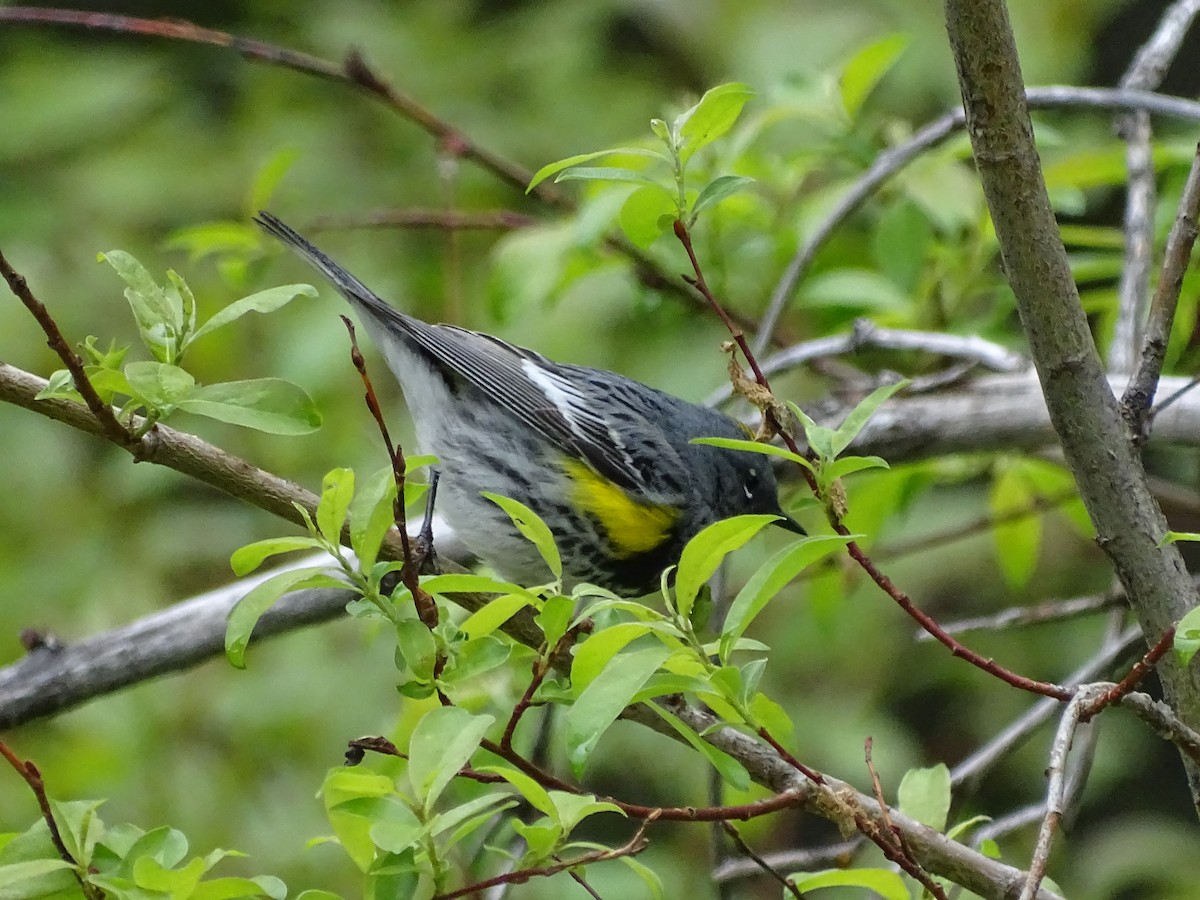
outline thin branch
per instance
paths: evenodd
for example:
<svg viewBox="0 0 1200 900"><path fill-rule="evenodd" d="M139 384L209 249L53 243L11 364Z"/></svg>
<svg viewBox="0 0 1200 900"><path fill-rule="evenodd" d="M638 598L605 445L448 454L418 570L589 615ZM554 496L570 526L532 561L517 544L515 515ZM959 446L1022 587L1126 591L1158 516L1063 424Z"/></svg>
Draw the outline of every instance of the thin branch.
<svg viewBox="0 0 1200 900"><path fill-rule="evenodd" d="M1096 694L1095 686L1085 686L1079 690L1064 711L1052 745L1047 771L1048 777L1047 795L1042 825L1039 832L1026 883L1018 900L1032 900L1037 894L1041 881L1045 874L1054 835L1063 815L1063 804L1066 788L1065 770L1067 757L1083 710Z"/></svg>
<svg viewBox="0 0 1200 900"><path fill-rule="evenodd" d="M1200 145L1198 145L1182 194L1176 218L1169 235L1164 253L1163 269L1151 305L1138 369L1130 380L1122 399L1122 406L1135 435L1141 435L1155 396L1173 324L1178 301L1197 235L1197 219L1200 214Z"/></svg>
<svg viewBox="0 0 1200 900"><path fill-rule="evenodd" d="M756 868L759 872L768 876L783 886L785 892L797 900L804 900L807 895L800 891L792 880L786 877L752 849L745 841L735 826L725 820L720 825L742 855L746 857ZM723 879L717 879L719 884Z"/></svg>
<svg viewBox="0 0 1200 900"><path fill-rule="evenodd" d="M969 618L943 624L943 628L950 634L960 634L975 631L997 631L1071 619L1125 605L1124 591L1078 597L1060 601L1052 601L1030 606L1013 607L991 615ZM918 630L913 637L918 642L933 640L929 633Z"/></svg>
<svg viewBox="0 0 1200 900"><path fill-rule="evenodd" d="M1150 142L1151 126L1149 115L1143 111L1122 114L1115 123L1117 133L1125 140L1128 177L1128 196L1124 220L1125 254L1118 295L1118 313L1109 358L1110 369L1120 372L1132 372L1138 359L1149 288L1154 231L1155 181ZM1153 35L1142 45L1119 85L1125 89L1156 89L1162 81L1200 7L1198 0L1176 0L1163 15Z"/></svg>
<svg viewBox="0 0 1200 900"><path fill-rule="evenodd" d="M1132 711L1162 738L1175 744L1200 765L1200 734L1180 721L1178 717L1170 707L1144 693L1135 692L1125 695L1120 701L1122 706Z"/></svg>

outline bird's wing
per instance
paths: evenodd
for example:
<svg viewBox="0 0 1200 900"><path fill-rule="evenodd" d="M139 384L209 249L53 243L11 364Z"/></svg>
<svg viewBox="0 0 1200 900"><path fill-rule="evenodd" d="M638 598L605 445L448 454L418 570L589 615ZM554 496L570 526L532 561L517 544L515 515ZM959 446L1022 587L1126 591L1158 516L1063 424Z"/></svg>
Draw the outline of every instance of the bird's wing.
<svg viewBox="0 0 1200 900"><path fill-rule="evenodd" d="M559 366L536 353L487 335L447 325L432 325L409 319L408 335L421 348L526 425L563 450L582 459L597 472L631 491L646 485L646 477L630 453L622 432L645 418L613 394L604 395L599 386L579 377L577 369ZM662 441L660 452L674 453ZM645 434L654 434L647 422Z"/></svg>
<svg viewBox="0 0 1200 900"><path fill-rule="evenodd" d="M675 452L637 410L622 400L623 391L605 389L579 376L588 370L556 365L538 354L487 335L451 326L429 324L397 311L300 234L269 213L262 211L255 220L263 229L294 249L326 276L355 307L375 320L385 333L410 340L441 365L475 387L494 402L556 446L588 463L595 471L630 491L646 485L646 476L628 450L621 430L635 425L640 444L650 444L654 454L663 458L668 466L677 461Z"/></svg>

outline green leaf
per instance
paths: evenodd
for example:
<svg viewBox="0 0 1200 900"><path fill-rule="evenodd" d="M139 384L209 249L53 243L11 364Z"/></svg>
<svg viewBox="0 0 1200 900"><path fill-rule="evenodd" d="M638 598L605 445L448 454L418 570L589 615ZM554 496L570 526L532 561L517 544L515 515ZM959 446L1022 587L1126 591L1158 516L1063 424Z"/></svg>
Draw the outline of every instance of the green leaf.
<svg viewBox="0 0 1200 900"><path fill-rule="evenodd" d="M401 853L417 844L426 833L425 827L413 812L401 804L391 804L389 808L389 815L385 820L372 822L369 831L372 842L381 849L391 853Z"/></svg>
<svg viewBox="0 0 1200 900"><path fill-rule="evenodd" d="M437 642L427 626L416 618L405 618L396 623L398 652L403 662L420 681L428 683L432 681L437 657Z"/></svg>
<svg viewBox="0 0 1200 900"><path fill-rule="evenodd" d="M649 186L671 196L669 189L660 183L654 178L640 171L617 167L579 167L566 170L557 176L556 182L575 180L631 183Z"/></svg>
<svg viewBox="0 0 1200 900"><path fill-rule="evenodd" d="M300 149L295 145L285 145L275 152L266 162L256 175L247 207L248 214L252 216L258 211L269 207L275 191L282 179L300 157Z"/></svg>
<svg viewBox="0 0 1200 900"><path fill-rule="evenodd" d="M198 883L186 900L235 900L239 898L261 897L265 894L269 897L278 895L268 894L261 881L265 876L258 879L231 877L218 878Z"/></svg>
<svg viewBox="0 0 1200 900"><path fill-rule="evenodd" d="M880 406L895 393L910 384L909 380L902 380L895 383L878 387L861 401L856 406L846 417L840 426L835 430L833 444L833 457L839 456L859 434Z"/></svg>
<svg viewBox="0 0 1200 900"><path fill-rule="evenodd" d="M702 210L746 189L754 183L754 179L745 176L725 175L717 178L705 186L693 203L690 212L690 220L694 222Z"/></svg>
<svg viewBox="0 0 1200 900"><path fill-rule="evenodd" d="M618 664L609 665L592 681L568 710L566 716L565 738L568 756L573 771L577 777L581 775L591 754L600 738L642 686L673 651L663 646L655 646L645 650L624 654Z"/></svg>
<svg viewBox="0 0 1200 900"><path fill-rule="evenodd" d="M195 330L196 324L196 303L194 295L184 278L171 269L167 269L167 277L171 284L175 294L179 299L182 316L182 326L180 334L180 355L186 348L189 338Z"/></svg>
<svg viewBox="0 0 1200 900"><path fill-rule="evenodd" d="M390 464L376 472L356 492L349 509L351 545L357 557L360 570L366 571L375 564L383 541L394 522L394 501L396 497L396 484Z"/></svg>
<svg viewBox="0 0 1200 900"><path fill-rule="evenodd" d="M1200 607L1196 607L1183 616L1177 626L1173 646L1176 655L1182 665L1187 666L1200 648Z"/></svg>
<svg viewBox="0 0 1200 900"><path fill-rule="evenodd" d="M53 371L46 384L35 396L35 400L54 399L64 399L81 402L81 397L76 388L71 373L65 369Z"/></svg>
<svg viewBox="0 0 1200 900"><path fill-rule="evenodd" d="M673 227L673 223L679 214L678 206L675 197L660 185L642 187L632 192L622 206L618 220L621 229L628 239L639 248L646 249Z"/></svg>
<svg viewBox="0 0 1200 900"><path fill-rule="evenodd" d="M767 730L775 739L786 743L791 742L794 736L794 724L782 706L762 692L757 692L751 699L749 705L749 711L753 721L758 726Z"/></svg>
<svg viewBox="0 0 1200 900"><path fill-rule="evenodd" d="M444 594L461 593L511 593L526 594L531 600L534 596L519 585L487 576L468 573L449 573L422 577L421 586L430 593Z"/></svg>
<svg viewBox="0 0 1200 900"><path fill-rule="evenodd" d="M791 461L811 470L812 466L804 457L785 448L751 440L745 439L715 438L693 438L688 443L705 445L778 457Z"/></svg>
<svg viewBox="0 0 1200 900"><path fill-rule="evenodd" d="M20 897L25 895L18 892L10 892L9 889L23 881L27 881L38 878L55 871L73 868L72 864L60 859L37 859L0 866L0 891L4 891L4 896Z"/></svg>
<svg viewBox="0 0 1200 900"><path fill-rule="evenodd" d="M571 669L571 683L576 696L580 695L614 658L622 650L631 642L650 632L650 625L639 622L624 622L605 628L590 636L575 649Z"/></svg>
<svg viewBox="0 0 1200 900"><path fill-rule="evenodd" d="M427 815L445 788L469 760L495 718L487 715L475 716L458 707L439 707L424 715L414 729L409 746L408 778L415 793Z"/></svg>
<svg viewBox="0 0 1200 900"><path fill-rule="evenodd" d="M490 793L482 795L435 816L430 821L427 832L434 837L458 825L483 811L488 814L476 820L482 822L508 808L518 805L508 793Z"/></svg>
<svg viewBox="0 0 1200 900"><path fill-rule="evenodd" d="M113 250L98 254L98 259L107 262L128 285L125 295L130 304L143 341L157 361L164 363L176 363L179 349L178 343L184 322L182 304L177 296L171 297L156 282L138 260L124 251Z"/></svg>
<svg viewBox="0 0 1200 900"><path fill-rule="evenodd" d="M201 337L227 325L250 312L267 313L277 310L299 296L318 297L318 292L313 286L306 284L292 284L274 287L260 291L229 304L206 321L191 337L184 346L189 346Z"/></svg>
<svg viewBox="0 0 1200 900"><path fill-rule="evenodd" d="M672 126L672 131L676 138L680 162L684 167L695 152L714 141L730 129L739 116L745 104L755 93L746 85L739 83L728 83L714 87L705 93L697 104L676 118Z"/></svg>
<svg viewBox="0 0 1200 900"><path fill-rule="evenodd" d="M241 547L231 555L230 563L232 571L239 577L244 576L255 570L267 559L273 556L300 550L315 550L321 547L320 542L309 536L290 536L262 540Z"/></svg>
<svg viewBox="0 0 1200 900"><path fill-rule="evenodd" d="M477 766L479 772L498 775L508 781L529 804L547 816L553 816L555 812L555 806L547 790L528 775L520 771L507 766L491 765Z"/></svg>
<svg viewBox="0 0 1200 900"><path fill-rule="evenodd" d="M561 558L550 529L546 525L531 509L518 501L483 490L482 496L501 507L509 516L521 534L533 543L548 566L555 579L561 579L562 573Z"/></svg>
<svg viewBox="0 0 1200 900"><path fill-rule="evenodd" d="M565 634L571 622L575 603L569 598L561 595L549 598L543 605L535 618L536 625L542 630L547 647L553 648Z"/></svg>
<svg viewBox="0 0 1200 900"><path fill-rule="evenodd" d="M323 568L309 567L282 572L268 579L255 587L231 609L228 619L225 638L225 653L231 664L239 669L245 667L244 660L245 651L258 620L279 598L290 591L311 587L329 587L345 589L346 585L328 574Z"/></svg>
<svg viewBox="0 0 1200 900"><path fill-rule="evenodd" d="M297 385L278 378L263 378L214 384L198 388L189 397L178 402L178 407L191 413L273 434L286 435L301 435L310 433L320 428L321 416L309 395Z"/></svg>
<svg viewBox="0 0 1200 900"><path fill-rule="evenodd" d="M152 408L163 409L178 405L187 398L197 393L196 383L193 377L183 369L171 364L147 361L130 362L125 368L124 374L132 390Z"/></svg>
<svg viewBox="0 0 1200 900"><path fill-rule="evenodd" d="M688 617L701 588L715 572L727 555L742 546L764 527L780 517L772 515L743 515L720 521L707 526L688 542L681 555L675 582L675 606L681 616Z"/></svg>
<svg viewBox="0 0 1200 900"><path fill-rule="evenodd" d="M492 633L523 608L532 604L534 596L527 592L504 594L491 600L484 606L469 616L459 627L471 640L478 639Z"/></svg>
<svg viewBox="0 0 1200 900"><path fill-rule="evenodd" d="M540 169L535 174L526 190L527 194L541 182L550 176L580 164L612 155L628 155L649 157L662 160L661 154L640 148L623 147L591 152L577 155L550 163Z"/></svg>
<svg viewBox="0 0 1200 900"><path fill-rule="evenodd" d="M877 40L858 51L845 66L839 80L842 102L851 120L857 117L865 100L907 47L911 39L904 35L890 35Z"/></svg>
<svg viewBox="0 0 1200 900"><path fill-rule="evenodd" d="M643 863L631 857L624 856L617 859L634 873L643 883L649 892L651 900L665 900L666 897L661 880L655 871Z"/></svg>
<svg viewBox="0 0 1200 900"><path fill-rule="evenodd" d="M513 645L492 636L485 636L470 640L460 645L450 664L442 675L442 680L447 684L456 684L474 678L492 671L506 663L513 651Z"/></svg>
<svg viewBox="0 0 1200 900"><path fill-rule="evenodd" d="M337 468L325 474L322 483L322 488L316 512L316 522L321 534L332 544L336 546L341 543L341 535L354 494L355 477L353 470L346 468Z"/></svg>
<svg viewBox="0 0 1200 900"><path fill-rule="evenodd" d="M586 818L599 813L612 812L624 816L625 814L617 805L611 802L598 800L594 795L569 793L559 790L552 790L548 792L555 809L553 817L560 826L564 837L568 835Z"/></svg>
<svg viewBox="0 0 1200 900"><path fill-rule="evenodd" d="M874 456L865 457L851 456L849 457L841 457L828 464L824 469L824 477L829 482L856 472L876 468L889 468L888 463L880 457Z"/></svg>
<svg viewBox="0 0 1200 900"><path fill-rule="evenodd" d="M1193 542L1200 541L1200 533L1194 532L1186 532L1168 531L1159 542L1157 546L1161 547L1165 545L1183 541Z"/></svg>
<svg viewBox="0 0 1200 900"><path fill-rule="evenodd" d="M990 513L998 520L992 529L998 564L1005 581L1010 587L1019 588L1027 584L1035 571L1039 555L1042 525L1040 516L1034 514L1034 498L1027 481L1018 467L1002 465L992 483L989 498Z"/></svg>
<svg viewBox="0 0 1200 900"><path fill-rule="evenodd" d="M951 799L951 778L949 770L943 763L929 768L911 769L903 776L898 791L899 807L901 812L939 832L945 831Z"/></svg>
<svg viewBox="0 0 1200 900"><path fill-rule="evenodd" d="M763 564L739 592L730 607L721 636L719 656L725 663L737 641L770 601L804 569L845 545L850 538L837 535L822 535L802 538L779 551Z"/></svg>
<svg viewBox="0 0 1200 900"><path fill-rule="evenodd" d="M832 869L813 873L802 872L794 873L788 877L801 892L813 891L820 888L841 886L867 888L886 900L911 900L911 895L902 877L894 871L879 869Z"/></svg>
<svg viewBox="0 0 1200 900"><path fill-rule="evenodd" d="M649 704L648 707L667 723L686 741L696 750L704 756L726 783L736 790L743 791L748 790L751 782L748 772L742 764L732 757L710 744L677 717L658 704Z"/></svg>

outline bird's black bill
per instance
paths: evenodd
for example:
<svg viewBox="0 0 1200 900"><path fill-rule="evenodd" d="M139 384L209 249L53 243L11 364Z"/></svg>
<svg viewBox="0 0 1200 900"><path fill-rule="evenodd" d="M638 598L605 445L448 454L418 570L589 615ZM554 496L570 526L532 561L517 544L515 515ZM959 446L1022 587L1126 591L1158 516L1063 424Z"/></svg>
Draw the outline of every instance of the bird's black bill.
<svg viewBox="0 0 1200 900"><path fill-rule="evenodd" d="M781 518L773 523L771 523L790 532L803 536L807 536L808 532L800 523L790 516L781 510L775 513L781 517Z"/></svg>

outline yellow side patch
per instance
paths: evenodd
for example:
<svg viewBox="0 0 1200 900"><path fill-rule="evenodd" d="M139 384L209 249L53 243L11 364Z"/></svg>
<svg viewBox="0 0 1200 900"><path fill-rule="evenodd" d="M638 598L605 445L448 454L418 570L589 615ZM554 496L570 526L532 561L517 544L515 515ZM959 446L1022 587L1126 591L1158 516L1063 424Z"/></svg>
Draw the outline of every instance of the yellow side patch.
<svg viewBox="0 0 1200 900"><path fill-rule="evenodd" d="M565 472L572 483L572 499L578 508L596 518L606 534L616 555L622 559L653 550L663 543L679 515L677 511L667 507L641 503L633 499L622 489L593 471L583 463L575 460L566 460L563 464Z"/></svg>

